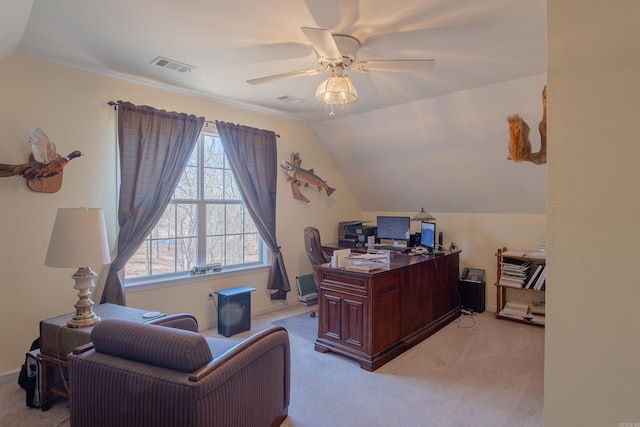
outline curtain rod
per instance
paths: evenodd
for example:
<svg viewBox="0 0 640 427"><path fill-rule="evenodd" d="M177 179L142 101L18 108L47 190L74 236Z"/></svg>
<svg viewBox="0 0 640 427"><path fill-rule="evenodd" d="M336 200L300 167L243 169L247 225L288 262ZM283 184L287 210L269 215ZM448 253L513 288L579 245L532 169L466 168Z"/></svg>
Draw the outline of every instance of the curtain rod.
<svg viewBox="0 0 640 427"><path fill-rule="evenodd" d="M115 111L116 110L117 110L118 103L114 101L110 101L109 100L108 105L113 107ZM209 124L215 125L216 123L216 121L206 120L206 118L204 124L207 125L211 125ZM276 134L276 138L280 138L280 134Z"/></svg>

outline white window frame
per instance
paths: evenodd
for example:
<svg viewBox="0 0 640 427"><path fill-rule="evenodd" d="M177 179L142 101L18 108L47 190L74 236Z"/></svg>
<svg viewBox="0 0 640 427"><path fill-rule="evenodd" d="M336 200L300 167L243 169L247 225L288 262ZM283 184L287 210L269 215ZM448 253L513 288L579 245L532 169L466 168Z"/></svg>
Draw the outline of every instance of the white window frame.
<svg viewBox="0 0 640 427"><path fill-rule="evenodd" d="M192 275L190 271L176 272L129 278L125 278L124 285L128 292L140 291L162 287L182 285L205 280L214 280L226 278L232 276L251 274L269 269L271 253L258 233L258 252L259 260L255 262L226 266L222 266L222 271L198 275ZM220 138L214 127L205 127L201 132L195 149L199 150L198 179L198 199L172 199L170 203L192 204L197 205L197 221L198 241L197 246L198 264L204 264L206 248L206 209L209 204L232 204L245 203L236 201L226 202L216 202L212 200L205 199L203 195L204 181L204 145L203 141L204 135Z"/></svg>

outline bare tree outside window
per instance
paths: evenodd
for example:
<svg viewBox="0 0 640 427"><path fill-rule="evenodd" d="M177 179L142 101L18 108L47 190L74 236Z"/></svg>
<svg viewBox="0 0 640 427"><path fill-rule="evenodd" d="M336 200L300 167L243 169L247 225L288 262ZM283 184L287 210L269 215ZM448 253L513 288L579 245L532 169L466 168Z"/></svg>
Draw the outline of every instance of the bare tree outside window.
<svg viewBox="0 0 640 427"><path fill-rule="evenodd" d="M135 280L158 276L180 276L186 274L197 265L220 263L223 268L231 266L235 267L252 266L262 264L262 241L241 197L238 185L228 163L218 136L204 129L176 188L173 197L157 225L126 265L126 278Z"/></svg>

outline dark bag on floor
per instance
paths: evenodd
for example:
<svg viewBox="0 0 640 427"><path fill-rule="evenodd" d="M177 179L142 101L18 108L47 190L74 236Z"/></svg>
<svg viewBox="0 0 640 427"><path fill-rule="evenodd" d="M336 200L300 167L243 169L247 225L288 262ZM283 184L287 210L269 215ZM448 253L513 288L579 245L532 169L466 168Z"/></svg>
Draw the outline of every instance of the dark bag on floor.
<svg viewBox="0 0 640 427"><path fill-rule="evenodd" d="M29 352L26 353L25 363L22 365L18 380L19 385L26 390L26 405L31 408L36 408L41 406L41 367L40 361L37 357L39 350L39 337L32 344Z"/></svg>

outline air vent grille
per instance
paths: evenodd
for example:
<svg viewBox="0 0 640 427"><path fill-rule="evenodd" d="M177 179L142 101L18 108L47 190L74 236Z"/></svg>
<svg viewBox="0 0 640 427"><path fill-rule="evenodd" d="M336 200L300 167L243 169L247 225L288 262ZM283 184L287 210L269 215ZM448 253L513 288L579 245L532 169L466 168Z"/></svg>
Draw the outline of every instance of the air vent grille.
<svg viewBox="0 0 640 427"><path fill-rule="evenodd" d="M169 69L182 73L190 72L197 67L166 58L160 56L153 60L150 64Z"/></svg>
<svg viewBox="0 0 640 427"><path fill-rule="evenodd" d="M284 95L277 98L278 100L291 104L297 104L302 103L305 101L303 99L299 98L289 95Z"/></svg>

